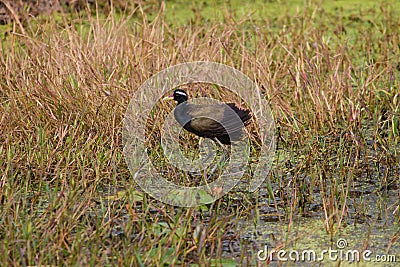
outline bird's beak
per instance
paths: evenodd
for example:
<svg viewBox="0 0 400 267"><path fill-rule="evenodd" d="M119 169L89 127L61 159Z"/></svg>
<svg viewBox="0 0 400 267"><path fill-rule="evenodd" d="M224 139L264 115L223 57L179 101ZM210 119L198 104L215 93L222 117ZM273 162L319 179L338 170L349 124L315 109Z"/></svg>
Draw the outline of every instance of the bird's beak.
<svg viewBox="0 0 400 267"><path fill-rule="evenodd" d="M164 98L163 97L163 101L167 101L174 100L174 97L172 96L168 96Z"/></svg>

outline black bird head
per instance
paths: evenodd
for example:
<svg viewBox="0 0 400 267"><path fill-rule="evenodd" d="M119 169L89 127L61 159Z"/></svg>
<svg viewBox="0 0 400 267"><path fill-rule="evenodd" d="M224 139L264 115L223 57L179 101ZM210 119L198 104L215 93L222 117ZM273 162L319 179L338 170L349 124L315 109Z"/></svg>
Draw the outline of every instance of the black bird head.
<svg viewBox="0 0 400 267"><path fill-rule="evenodd" d="M165 98L163 99L166 100L173 100L180 104L188 100L188 96L186 92L184 90L178 89L174 91L172 95Z"/></svg>

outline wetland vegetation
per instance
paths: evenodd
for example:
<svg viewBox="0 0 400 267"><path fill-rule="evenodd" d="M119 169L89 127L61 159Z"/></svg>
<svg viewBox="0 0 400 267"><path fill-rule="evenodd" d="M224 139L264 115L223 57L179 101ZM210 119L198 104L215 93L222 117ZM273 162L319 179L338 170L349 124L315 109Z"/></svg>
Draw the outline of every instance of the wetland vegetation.
<svg viewBox="0 0 400 267"><path fill-rule="evenodd" d="M400 262L400 193L399 188L400 164L400 4L396 1L237 1L202 1L194 4L188 1L116 1L89 5L79 11L72 10L18 20L0 26L1 40L0 69L0 266L52 265L57 266L181 266L265 266L267 261L257 261L257 252L265 247L297 251L336 248L338 239L346 239L348 249L372 250L374 255L395 255ZM151 76L170 66L190 61L214 61L236 68L256 82L271 107L276 125L276 154L267 180L254 194L238 188L213 203L195 208L182 208L166 205L145 194L134 182L123 156L122 120L132 95ZM224 101L241 101L226 92L213 91L213 86L194 90L193 95L206 93ZM156 138L148 142L149 155L160 170L169 168L158 153ZM299 263L279 261L275 256L272 265L322 264L318 262ZM186 147L193 148L199 139L187 134ZM176 174L168 169L166 177L178 183ZM157 103L159 110L172 110L169 104ZM257 130L253 129L251 139L256 142ZM323 263L341 265L340 261L333 263L326 258ZM150 126L160 123L156 115ZM148 136L157 136L155 127ZM363 266L378 263L362 262Z"/></svg>

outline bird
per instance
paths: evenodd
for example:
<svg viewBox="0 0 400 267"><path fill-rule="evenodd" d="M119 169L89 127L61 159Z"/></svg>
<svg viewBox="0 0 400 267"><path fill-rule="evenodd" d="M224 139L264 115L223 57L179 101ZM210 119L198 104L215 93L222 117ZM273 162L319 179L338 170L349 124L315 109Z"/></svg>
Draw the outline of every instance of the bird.
<svg viewBox="0 0 400 267"><path fill-rule="evenodd" d="M209 104L194 104L188 102L189 96L183 89L176 89L171 96L165 97L164 100L173 100L178 104L174 110L174 116L177 122L186 130L200 137L209 138L221 145L231 145L233 142L242 140L243 134L243 128L249 124L252 117L250 110L237 107L234 103L217 104L213 103Z"/></svg>

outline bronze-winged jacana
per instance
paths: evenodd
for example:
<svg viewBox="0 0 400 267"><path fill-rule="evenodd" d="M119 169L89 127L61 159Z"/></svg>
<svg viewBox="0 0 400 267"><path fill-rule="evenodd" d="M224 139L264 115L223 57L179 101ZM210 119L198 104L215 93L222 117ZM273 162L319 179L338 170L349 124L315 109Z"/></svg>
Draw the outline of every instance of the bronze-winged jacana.
<svg viewBox="0 0 400 267"><path fill-rule="evenodd" d="M251 117L250 110L238 108L234 103L218 104L197 104L187 103L188 95L184 90L176 89L171 96L164 98L164 100L173 100L177 102L177 107L174 111L174 116L178 123L186 130L200 137L209 138L217 142L228 145L232 142L241 140L243 133L243 127L249 125Z"/></svg>

